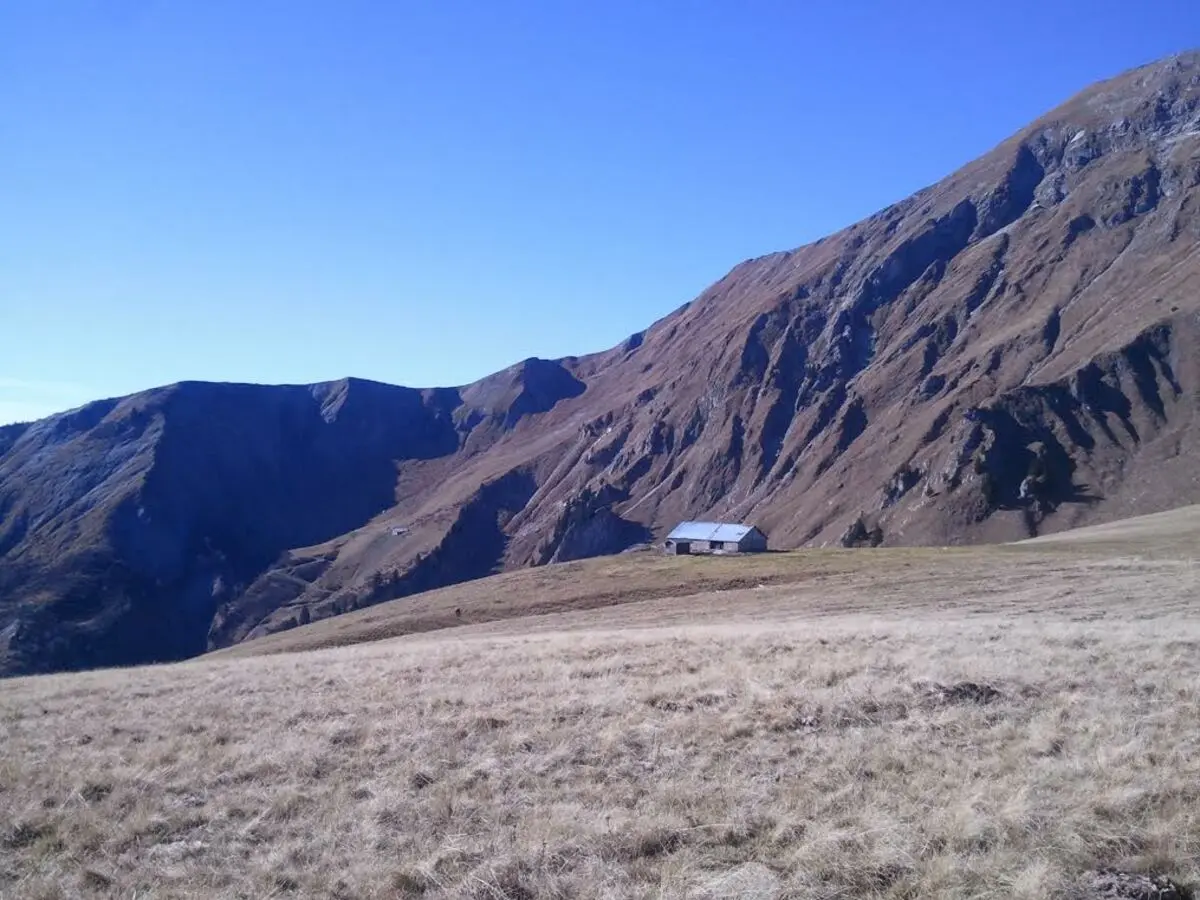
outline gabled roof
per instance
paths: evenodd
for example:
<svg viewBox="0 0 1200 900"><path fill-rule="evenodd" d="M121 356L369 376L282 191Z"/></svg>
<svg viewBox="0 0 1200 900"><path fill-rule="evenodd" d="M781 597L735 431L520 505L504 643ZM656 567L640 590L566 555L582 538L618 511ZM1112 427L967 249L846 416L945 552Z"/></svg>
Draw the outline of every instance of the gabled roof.
<svg viewBox="0 0 1200 900"><path fill-rule="evenodd" d="M668 536L667 540L686 541L707 541L740 542L755 526L725 523L701 522L682 522L673 529Z"/></svg>

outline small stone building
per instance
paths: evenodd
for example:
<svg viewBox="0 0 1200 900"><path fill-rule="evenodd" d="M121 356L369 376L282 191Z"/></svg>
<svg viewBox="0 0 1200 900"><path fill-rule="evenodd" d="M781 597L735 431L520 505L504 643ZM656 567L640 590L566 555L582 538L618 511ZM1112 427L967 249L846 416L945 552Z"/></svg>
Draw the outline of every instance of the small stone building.
<svg viewBox="0 0 1200 900"><path fill-rule="evenodd" d="M768 549L768 539L766 534L753 525L704 522L681 522L667 537L663 547L666 553L672 555L685 555L699 553L734 553L763 552Z"/></svg>

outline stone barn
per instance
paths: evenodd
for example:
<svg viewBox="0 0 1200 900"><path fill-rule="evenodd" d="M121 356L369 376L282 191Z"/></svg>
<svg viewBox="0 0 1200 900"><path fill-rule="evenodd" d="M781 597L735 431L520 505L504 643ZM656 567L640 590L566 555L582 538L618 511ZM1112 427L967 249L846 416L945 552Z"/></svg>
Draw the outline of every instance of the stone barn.
<svg viewBox="0 0 1200 900"><path fill-rule="evenodd" d="M664 550L671 555L686 555L696 553L736 553L763 552L768 549L768 539L766 534L753 525L704 522L683 522L670 532L665 541Z"/></svg>

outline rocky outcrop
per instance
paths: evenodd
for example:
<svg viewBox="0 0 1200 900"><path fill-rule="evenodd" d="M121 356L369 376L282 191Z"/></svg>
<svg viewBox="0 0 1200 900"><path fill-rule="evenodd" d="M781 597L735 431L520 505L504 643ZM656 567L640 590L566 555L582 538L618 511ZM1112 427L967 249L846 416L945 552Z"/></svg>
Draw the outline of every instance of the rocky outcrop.
<svg viewBox="0 0 1200 900"><path fill-rule="evenodd" d="M1112 869L1104 869L1088 873L1081 879L1076 896L1080 900L1191 900L1194 895L1192 891L1165 875L1125 872Z"/></svg>
<svg viewBox="0 0 1200 900"><path fill-rule="evenodd" d="M839 539L839 544L845 548L877 547L883 544L884 536L882 528L877 524L869 525L865 515L861 513L846 527Z"/></svg>
<svg viewBox="0 0 1200 900"><path fill-rule="evenodd" d="M598 490L586 489L563 503L561 512L544 541L539 547L534 562L538 564L556 563L615 553L650 539L649 530L642 524L623 519L613 511L613 505L627 499L627 495L608 484Z"/></svg>

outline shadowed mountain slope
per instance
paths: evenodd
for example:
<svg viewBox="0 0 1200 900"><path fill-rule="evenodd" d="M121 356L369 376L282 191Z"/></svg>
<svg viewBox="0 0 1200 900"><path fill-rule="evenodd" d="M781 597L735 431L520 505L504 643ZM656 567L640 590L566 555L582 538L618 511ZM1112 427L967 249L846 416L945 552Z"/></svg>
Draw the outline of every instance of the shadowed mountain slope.
<svg viewBox="0 0 1200 900"><path fill-rule="evenodd" d="M419 391L353 380L304 388L185 384L96 404L37 423L0 429L0 667L21 672L180 657L393 598L510 568L617 552L688 518L753 520L778 547L862 541L873 532L886 544L961 543L1015 539L1200 501L1200 457L1194 449L1200 370L1200 56L1191 53L1131 72L1087 90L946 180L812 245L742 263L694 301L610 351L582 358L526 361L465 388Z"/></svg>

